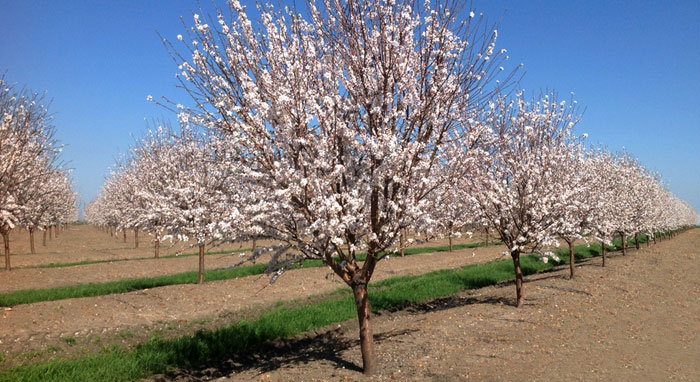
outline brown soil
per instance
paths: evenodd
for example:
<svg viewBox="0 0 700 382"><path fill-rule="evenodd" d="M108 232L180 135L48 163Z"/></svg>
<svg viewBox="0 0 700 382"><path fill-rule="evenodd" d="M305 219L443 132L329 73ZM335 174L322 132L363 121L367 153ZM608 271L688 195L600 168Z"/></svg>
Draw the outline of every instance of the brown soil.
<svg viewBox="0 0 700 382"><path fill-rule="evenodd" d="M378 374L369 378L362 375L358 366L362 364L357 337L357 323L353 320L273 345L200 370L178 370L163 376L153 376L150 381L236 380L281 381L577 381L700 381L700 246L700 229L693 229L673 239L638 251L630 250L629 255L612 254L606 267L601 268L599 257L579 264L576 279L568 280L568 267L526 278L526 305L519 309L513 307L514 287L511 283L470 291L372 318L380 367Z"/></svg>
<svg viewBox="0 0 700 382"><path fill-rule="evenodd" d="M164 376L153 376L151 381L240 380L289 381L333 381L592 380L700 380L700 282L696 276L700 270L700 230L696 229L624 257L613 253L606 268L600 267L600 259L589 260L580 265L575 280L568 280L568 267L527 278L525 307L513 308L514 287L510 282L378 315L372 318L380 367L377 376L365 378L358 367L361 363L355 319L288 340L276 342L230 360L195 370L176 370ZM0 349L4 354L2 367L48 359L78 356L115 344L129 347L143 342L155 334L168 338L216 327L255 316L281 300L293 305L307 297L346 287L325 268L290 271L271 287L264 275L195 285L179 285L124 294L23 305L0 310ZM19 269L1 273L3 291L167 274L197 269L196 257L138 260L51 269ZM93 227L72 226L50 242L47 251L36 255L22 255L22 232L13 234L13 264L28 265L103 259L149 257L153 248L145 246L146 234L142 234L142 248L135 250ZM374 281L399 275L415 274L499 258L504 247L490 247L443 253L392 258L379 264ZM237 257L210 255L205 262L209 269L239 261ZM184 246L164 252L193 251ZM250 246L245 243L229 245L228 249ZM424 244L432 246L446 244L446 240Z"/></svg>
<svg viewBox="0 0 700 382"><path fill-rule="evenodd" d="M151 335L176 336L204 328L215 328L242 318L253 316L279 301L293 301L347 287L325 267L289 271L270 287L268 276L257 276L206 283L202 285L177 285L121 294L20 305L3 309L0 327L0 345L6 354L4 367L26 361L29 354L33 363L38 359L69 356L74 353L96 350L113 343L134 344L147 340ZM197 269L197 257L186 258L137 260L47 269L18 269L2 273L2 291L123 279L173 273ZM373 277L375 281L399 275L416 274L500 258L503 247L493 246L459 251L391 258L380 263ZM227 266L239 261L238 257L211 255L206 260L207 267ZM107 235L90 227L75 227L61 236L68 237L72 233L74 238L92 231ZM65 255L78 256L94 259L97 252ZM442 245L441 241L434 241L425 245Z"/></svg>
<svg viewBox="0 0 700 382"><path fill-rule="evenodd" d="M101 261L154 257L154 248L151 236L144 232L139 232L139 248L135 248L134 234L133 230L127 230L127 241L124 243L122 232L118 232L113 236L104 231L88 225L69 225L67 229L62 229L57 237L47 240L47 246L42 245L42 231L35 233L35 244L36 254L30 254L29 236L28 232L23 230L15 230L10 233L11 251L11 263L13 268L24 268L32 266L61 263L67 263L96 260ZM197 253L197 248L191 243L165 240L161 245L160 250L161 256L183 253ZM207 252L219 252L229 250L245 248L251 248L252 242L237 243L213 246L207 245ZM263 245L270 242L260 240L256 245Z"/></svg>
<svg viewBox="0 0 700 382"><path fill-rule="evenodd" d="M139 249L133 248L133 231L127 231L127 243L123 243L121 232L112 237L106 232L88 225L75 225L60 233L58 237L49 241L45 250L41 245L41 234L35 234L37 254L29 254L29 240L27 231L12 232L11 237L12 254L11 262L14 269L9 272L1 270L0 294L18 290L52 288L77 284L98 283L134 278L153 277L198 270L198 260L196 256L153 259L153 247L147 234L141 232ZM227 268L241 262L240 252L231 254L213 254L205 256L205 269ZM162 244L161 255L195 253L197 249L186 243ZM239 243L210 246L206 249L212 253L252 248L252 241ZM80 262L82 261L109 261L109 262L57 268L26 268L32 266L51 264ZM445 239L421 244L415 247L448 245ZM475 238L455 240L454 244L473 243L482 240L481 236ZM256 246L272 245L271 241L258 240ZM133 259L133 261L115 261L113 260Z"/></svg>

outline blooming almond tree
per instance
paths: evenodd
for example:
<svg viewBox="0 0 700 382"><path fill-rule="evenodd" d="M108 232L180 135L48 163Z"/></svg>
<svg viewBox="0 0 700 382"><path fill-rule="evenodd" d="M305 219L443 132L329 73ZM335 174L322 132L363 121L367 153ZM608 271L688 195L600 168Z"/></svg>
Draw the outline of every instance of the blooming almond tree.
<svg viewBox="0 0 700 382"><path fill-rule="evenodd" d="M465 177L471 178L481 176L476 170L483 167L487 162L489 157L481 141L487 139L488 131L478 124L472 127L471 134L462 140L464 151L458 155L461 161L460 166L453 168L447 168L448 173L444 174L445 183L429 196L430 203L424 218L417 222L427 233L437 236L447 236L448 240L449 251L453 251L453 239L462 236L462 231L481 223L478 207L473 202L470 196L474 191L470 187L473 183L463 181ZM466 235L472 235L467 230Z"/></svg>
<svg viewBox="0 0 700 382"><path fill-rule="evenodd" d="M309 19L288 10L277 12L270 6L259 8L261 23L255 26L237 0L229 2L233 21L217 15L217 30L195 14L193 27L179 49L166 42L181 71L181 80L199 106L180 117L205 126L223 138L231 159L227 164L236 167L238 188L245 191L241 212L250 225L249 230L285 244L273 250L274 280L293 263L308 259L320 259L352 289L358 314L364 373L371 374L376 370L367 287L376 266L398 239L401 229L414 226L429 208L428 196L445 184L444 172L436 169L460 167L461 138L470 134L462 115L478 107L493 94L489 83L501 70L506 51L495 49L497 32L472 12L462 17L452 10L408 1L326 1L309 4ZM364 263L356 259L361 250L367 253ZM501 86L509 83L510 76L504 76ZM253 257L265 252L261 249L254 252Z"/></svg>
<svg viewBox="0 0 700 382"><path fill-rule="evenodd" d="M103 199L102 206L107 224L115 230L122 230L123 240L126 243L126 231L129 227L128 219L134 207L132 203L133 199L133 180L129 178L131 174L122 169L129 169L127 164L117 163L116 167L110 171L110 176L106 181L101 191L101 196Z"/></svg>
<svg viewBox="0 0 700 382"><path fill-rule="evenodd" d="M161 240L170 237L176 237L183 241L195 240L199 251L199 270L198 283L202 283L204 275L204 249L206 241L225 237L232 239L238 235L233 226L239 221L233 201L236 194L229 189L236 177L230 172L231 168L220 163L211 143L207 138L188 126L184 125L178 132L165 127L150 132L131 150L129 156L118 164L103 187L99 198L86 209L86 216L93 225L107 224L123 231L127 229L142 229L155 235L155 254L157 258Z"/></svg>
<svg viewBox="0 0 700 382"><path fill-rule="evenodd" d="M435 192L435 197L433 201L433 207L431 217L434 223L441 235L446 235L448 239L448 243L449 251L452 252L453 248L453 239L461 237L461 231L471 222L470 220L475 215L470 210L469 197L464 194L465 189L458 184L454 184L453 187L443 187L444 192Z"/></svg>
<svg viewBox="0 0 700 382"><path fill-rule="evenodd" d="M30 234L30 252L35 254L35 247L34 234L37 229L60 223L75 220L73 213L76 208L75 203L78 196L72 192L72 187L68 172L57 170L46 174L46 176L37 178L33 185L24 189L26 192L19 193L18 199L23 207L19 222Z"/></svg>
<svg viewBox="0 0 700 382"><path fill-rule="evenodd" d="M132 166L134 159L128 156L117 162L112 174L113 181L109 190L110 203L114 206L115 214L118 217L116 229L122 231L123 240L125 243L127 238L126 232L132 228L134 231L135 248L138 248L138 216L142 210L137 197L138 179L133 170Z"/></svg>
<svg viewBox="0 0 700 382"><path fill-rule="evenodd" d="M41 196L33 195L33 188L52 171L58 150L53 139L53 130L47 108L42 104L44 96L22 90L16 90L14 86L6 83L3 75L0 80L0 233L3 237L5 254L5 270L11 270L9 239L10 230L19 224L28 199Z"/></svg>
<svg viewBox="0 0 700 382"><path fill-rule="evenodd" d="M616 220L616 227L621 239L622 251L623 255L627 255L627 239L638 231L640 226L639 222L637 201L639 201L638 195L639 187L637 182L641 181L639 173L645 171L635 159L625 152L617 156L616 168L617 184L621 192L616 196L616 206L617 210L614 215Z"/></svg>
<svg viewBox="0 0 700 382"><path fill-rule="evenodd" d="M593 178L588 187L587 201L590 207L590 222L591 233L601 244L602 266L606 264L607 245L612 245L613 236L617 231L616 219L617 209L616 200L618 195L622 192L617 177L616 157L612 153L599 149L590 153L588 160L589 161L588 168Z"/></svg>
<svg viewBox="0 0 700 382"><path fill-rule="evenodd" d="M559 178L563 172L559 167L564 165L571 154L569 145L572 128L578 120L575 107L559 103L552 97L546 96L529 103L520 94L513 99L500 98L493 106L493 112L485 120L492 130L492 138L487 143L491 148L491 161L481 172L482 176L464 179L473 183L473 200L479 207L481 216L496 230L505 244L513 261L516 281L516 306L521 307L524 300L522 271L520 265L520 255L525 250L536 251L547 245L559 245L553 232L561 213L558 207L565 204L564 196L556 192L555 187L562 184Z"/></svg>
<svg viewBox="0 0 700 382"><path fill-rule="evenodd" d="M563 154L555 164L549 167L546 171L559 172L555 178L556 183L550 185L550 193L558 195L559 203L554 204L554 222L550 229L552 234L560 238L566 242L568 248L569 258L570 278L574 279L575 271L574 242L590 232L590 224L592 204L590 192L591 184L594 180L594 174L589 167L590 162L587 158L583 144L583 138L571 137L559 148Z"/></svg>
<svg viewBox="0 0 700 382"><path fill-rule="evenodd" d="M199 250L199 270L198 283L202 283L204 276L204 248L208 240L221 239L224 234L231 240L238 236L231 222L238 222L237 210L233 202L236 193L228 188L234 184L235 174L230 172L231 168L219 163L211 144L190 127L185 126L176 134L167 130L158 133L143 141L142 146L133 150L136 155L132 169L142 180L145 176L152 179L135 182L135 193L141 201L144 222L148 228L155 223L156 235L160 229L184 241L195 239ZM160 141L155 143L153 137Z"/></svg>
<svg viewBox="0 0 700 382"><path fill-rule="evenodd" d="M149 130L146 135L131 151L134 158L130 171L136 179L135 201L132 221L132 225L137 226L154 236L154 254L155 258L159 257L161 242L168 237L165 225L166 219L169 215L170 207L164 201L167 197L167 190L170 174L162 169L167 168L174 158L170 154L178 143L175 139L175 133L169 128L158 127L157 129Z"/></svg>
<svg viewBox="0 0 700 382"><path fill-rule="evenodd" d="M655 214L654 207L663 202L660 198L661 194L659 190L663 187L659 176L649 171L639 164L637 164L637 171L632 174L633 180L630 184L631 188L627 190L628 195L632 198L633 202L634 231L633 234L636 249L640 249L639 235L648 233L652 230Z"/></svg>

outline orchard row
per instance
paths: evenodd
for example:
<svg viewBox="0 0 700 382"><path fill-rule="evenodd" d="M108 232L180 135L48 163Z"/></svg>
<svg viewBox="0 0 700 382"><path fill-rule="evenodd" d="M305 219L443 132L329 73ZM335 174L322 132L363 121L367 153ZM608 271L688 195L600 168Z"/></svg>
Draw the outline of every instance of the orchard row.
<svg viewBox="0 0 700 382"><path fill-rule="evenodd" d="M658 176L645 169L628 155L585 146L585 136L573 132L581 117L574 100L560 100L554 93L527 98L516 82L519 67L509 70L507 50L496 47L498 29L475 12L410 1L310 2L307 14L260 4L254 23L245 8L235 0L212 19L194 14L192 26L174 42L163 41L178 68L177 78L192 98L191 108L165 99L156 103L178 114L179 128L161 127L149 132L115 168L97 200L86 208L86 218L93 224L124 230L134 228L152 233L157 243L167 238L195 239L201 251L208 240L232 241L263 237L281 244L252 251L249 261L267 255L272 282L293 265L307 259L320 259L353 289L359 321L364 371L371 374L376 368L366 288L378 263L409 242L401 233L409 230L452 237L469 225L496 231L513 259L518 307L523 303L520 254L533 252L552 257L545 249L584 237L609 242L615 235L651 234L693 225L699 220L696 212L666 189Z"/></svg>
<svg viewBox="0 0 700 382"><path fill-rule="evenodd" d="M0 230L4 243L5 269L10 271L10 231L20 226L29 231L31 252L35 254L34 235L35 231L40 230L46 231L77 219L76 195L72 190L72 184L68 171L57 161L61 148L54 138L54 129L43 95L18 88L6 82L4 76L0 80L0 113L2 117L0 124ZM46 241L44 234L44 246Z"/></svg>

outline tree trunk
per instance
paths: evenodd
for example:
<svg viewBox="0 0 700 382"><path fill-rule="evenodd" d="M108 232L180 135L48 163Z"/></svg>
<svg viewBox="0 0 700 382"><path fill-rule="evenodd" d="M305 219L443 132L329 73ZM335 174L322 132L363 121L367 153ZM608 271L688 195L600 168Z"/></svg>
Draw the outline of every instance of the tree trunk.
<svg viewBox="0 0 700 382"><path fill-rule="evenodd" d="M59 225L55 225L54 228L54 237L57 238L59 237Z"/></svg>
<svg viewBox="0 0 700 382"><path fill-rule="evenodd" d="M4 243L5 268L6 272L11 270L10 259L10 246L9 231L7 232L3 231L2 234L3 239Z"/></svg>
<svg viewBox="0 0 700 382"><path fill-rule="evenodd" d="M376 369L376 356L375 356L373 339L370 322L370 308L366 284L360 284L352 287L355 302L357 310L359 325L361 350L363 361L363 371L365 375L371 375L375 373Z"/></svg>
<svg viewBox="0 0 700 382"><path fill-rule="evenodd" d="M650 245L650 235L648 234L645 235L646 241L646 246L649 247Z"/></svg>
<svg viewBox="0 0 700 382"><path fill-rule="evenodd" d="M52 240L53 238L52 230L52 226L49 226L48 229L49 235L49 239Z"/></svg>
<svg viewBox="0 0 700 382"><path fill-rule="evenodd" d="M135 248L137 248L139 247L138 232L138 228L136 228L135 227L134 232Z"/></svg>
<svg viewBox="0 0 700 382"><path fill-rule="evenodd" d="M601 243L602 264L602 267L605 267L606 257L606 245L604 241L602 242Z"/></svg>
<svg viewBox="0 0 700 382"><path fill-rule="evenodd" d="M452 233L450 233L449 237L448 241L449 239L449 252L452 252L453 250L453 242Z"/></svg>
<svg viewBox="0 0 700 382"><path fill-rule="evenodd" d="M626 237L624 233L622 233L621 236L622 248L622 252L623 256L626 256Z"/></svg>
<svg viewBox="0 0 700 382"><path fill-rule="evenodd" d="M42 244L45 248L47 244L47 231L46 226L43 231L43 240Z"/></svg>
<svg viewBox="0 0 700 382"><path fill-rule="evenodd" d="M112 226L108 227L108 230L111 238L112 236L113 238L114 234L112 227L110 227Z"/></svg>
<svg viewBox="0 0 700 382"><path fill-rule="evenodd" d="M256 247L256 240L254 237L252 240L252 247L251 252L255 251Z"/></svg>
<svg viewBox="0 0 700 382"><path fill-rule="evenodd" d="M569 251L570 269L570 279L573 279L575 275L575 269L574 265L575 261L573 245L573 241L569 240L564 240L567 242Z"/></svg>
<svg viewBox="0 0 700 382"><path fill-rule="evenodd" d="M405 253L404 254L405 238L405 230L401 228L399 236L400 256L403 257L404 257Z"/></svg>
<svg viewBox="0 0 700 382"><path fill-rule="evenodd" d="M30 228L29 229L30 246L30 250L31 254L35 254L36 253L35 249L34 232L34 228L32 227Z"/></svg>
<svg viewBox="0 0 700 382"><path fill-rule="evenodd" d="M155 240L155 257L156 259L159 258L160 241L157 237Z"/></svg>
<svg viewBox="0 0 700 382"><path fill-rule="evenodd" d="M520 265L520 251L514 251L516 252L511 252L511 256L513 260L515 274L516 296L516 307L522 307L524 301L523 280L523 276Z"/></svg>
<svg viewBox="0 0 700 382"><path fill-rule="evenodd" d="M486 245L490 244L489 243L489 229L490 228L486 227Z"/></svg>
<svg viewBox="0 0 700 382"><path fill-rule="evenodd" d="M204 248L205 250L204 244L200 244L199 247L199 267L198 284L202 284L203 283L204 275Z"/></svg>
<svg viewBox="0 0 700 382"><path fill-rule="evenodd" d="M653 233L652 236L654 243L655 244L657 244L657 240L656 238L657 234L655 233Z"/></svg>
<svg viewBox="0 0 700 382"><path fill-rule="evenodd" d="M635 233L634 237L635 245L636 249L639 250L640 248L639 240L638 238L638 234Z"/></svg>
<svg viewBox="0 0 700 382"><path fill-rule="evenodd" d="M127 241L127 236L126 229L124 229L123 232L123 242L126 243Z"/></svg>

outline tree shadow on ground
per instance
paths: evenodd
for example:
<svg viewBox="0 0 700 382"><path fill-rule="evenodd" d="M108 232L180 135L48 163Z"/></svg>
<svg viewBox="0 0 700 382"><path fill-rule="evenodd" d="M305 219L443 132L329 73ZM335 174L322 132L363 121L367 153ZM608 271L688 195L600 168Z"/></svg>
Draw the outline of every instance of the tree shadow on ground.
<svg viewBox="0 0 700 382"><path fill-rule="evenodd" d="M214 379L224 377L235 378L236 374L251 370L261 374L280 369L298 366L321 360L329 362L337 369L345 369L362 373L362 368L344 358L341 352L346 349L359 347L359 339L348 339L344 335L341 327L321 332L317 331L290 339L273 341L259 346L249 352L234 354L229 359L214 360L198 368L187 368L175 369L163 374L151 376L145 381L162 382L171 381L190 382ZM396 330L373 335L374 340L378 343L391 338L405 335L417 330Z"/></svg>
<svg viewBox="0 0 700 382"><path fill-rule="evenodd" d="M392 313L402 311L414 314L435 312L472 305L483 304L515 306L516 302L515 295L515 280L505 280L497 283L478 288L465 290L457 294L435 299L429 301L414 303L410 302L385 310ZM529 274L525 279L524 287L527 288L528 283L550 279L561 279L562 275L556 274L556 268L535 273ZM512 297L485 296L472 294L481 292L485 287L513 289ZM541 299L536 296L526 296L524 303L526 305L536 305ZM375 315L380 316L383 312L376 312ZM465 297L464 293L470 294Z"/></svg>
<svg viewBox="0 0 700 382"><path fill-rule="evenodd" d="M390 310L390 312L405 311L411 314L422 314L441 311L472 305L481 304L504 305L512 305L513 303L512 299L500 297L486 296L465 296L454 295L436 299L426 302L410 304L399 308Z"/></svg>
<svg viewBox="0 0 700 382"><path fill-rule="evenodd" d="M278 340L263 344L250 351L237 353L225 359L212 360L199 367L174 369L166 373L149 377L146 381L159 382L173 381L186 382L208 380L224 377L234 378L237 374L248 371L263 374L274 370L298 366L317 361L328 361L337 369L345 369L362 373L361 367L347 360L342 354L342 350L359 347L359 339L351 339L344 335L345 329L339 327L331 330L317 330L290 339ZM489 296L449 296L425 302L408 304L385 312L374 313L376 316L395 313L399 311L414 315L434 312L476 304L512 305L512 299ZM374 340L378 343L391 338L403 336L418 331L407 329L374 334Z"/></svg>
<svg viewBox="0 0 700 382"><path fill-rule="evenodd" d="M548 285L544 285L540 287L557 290L562 292L575 293L589 296L593 295L589 292L582 290L580 290L575 288L561 287Z"/></svg>

